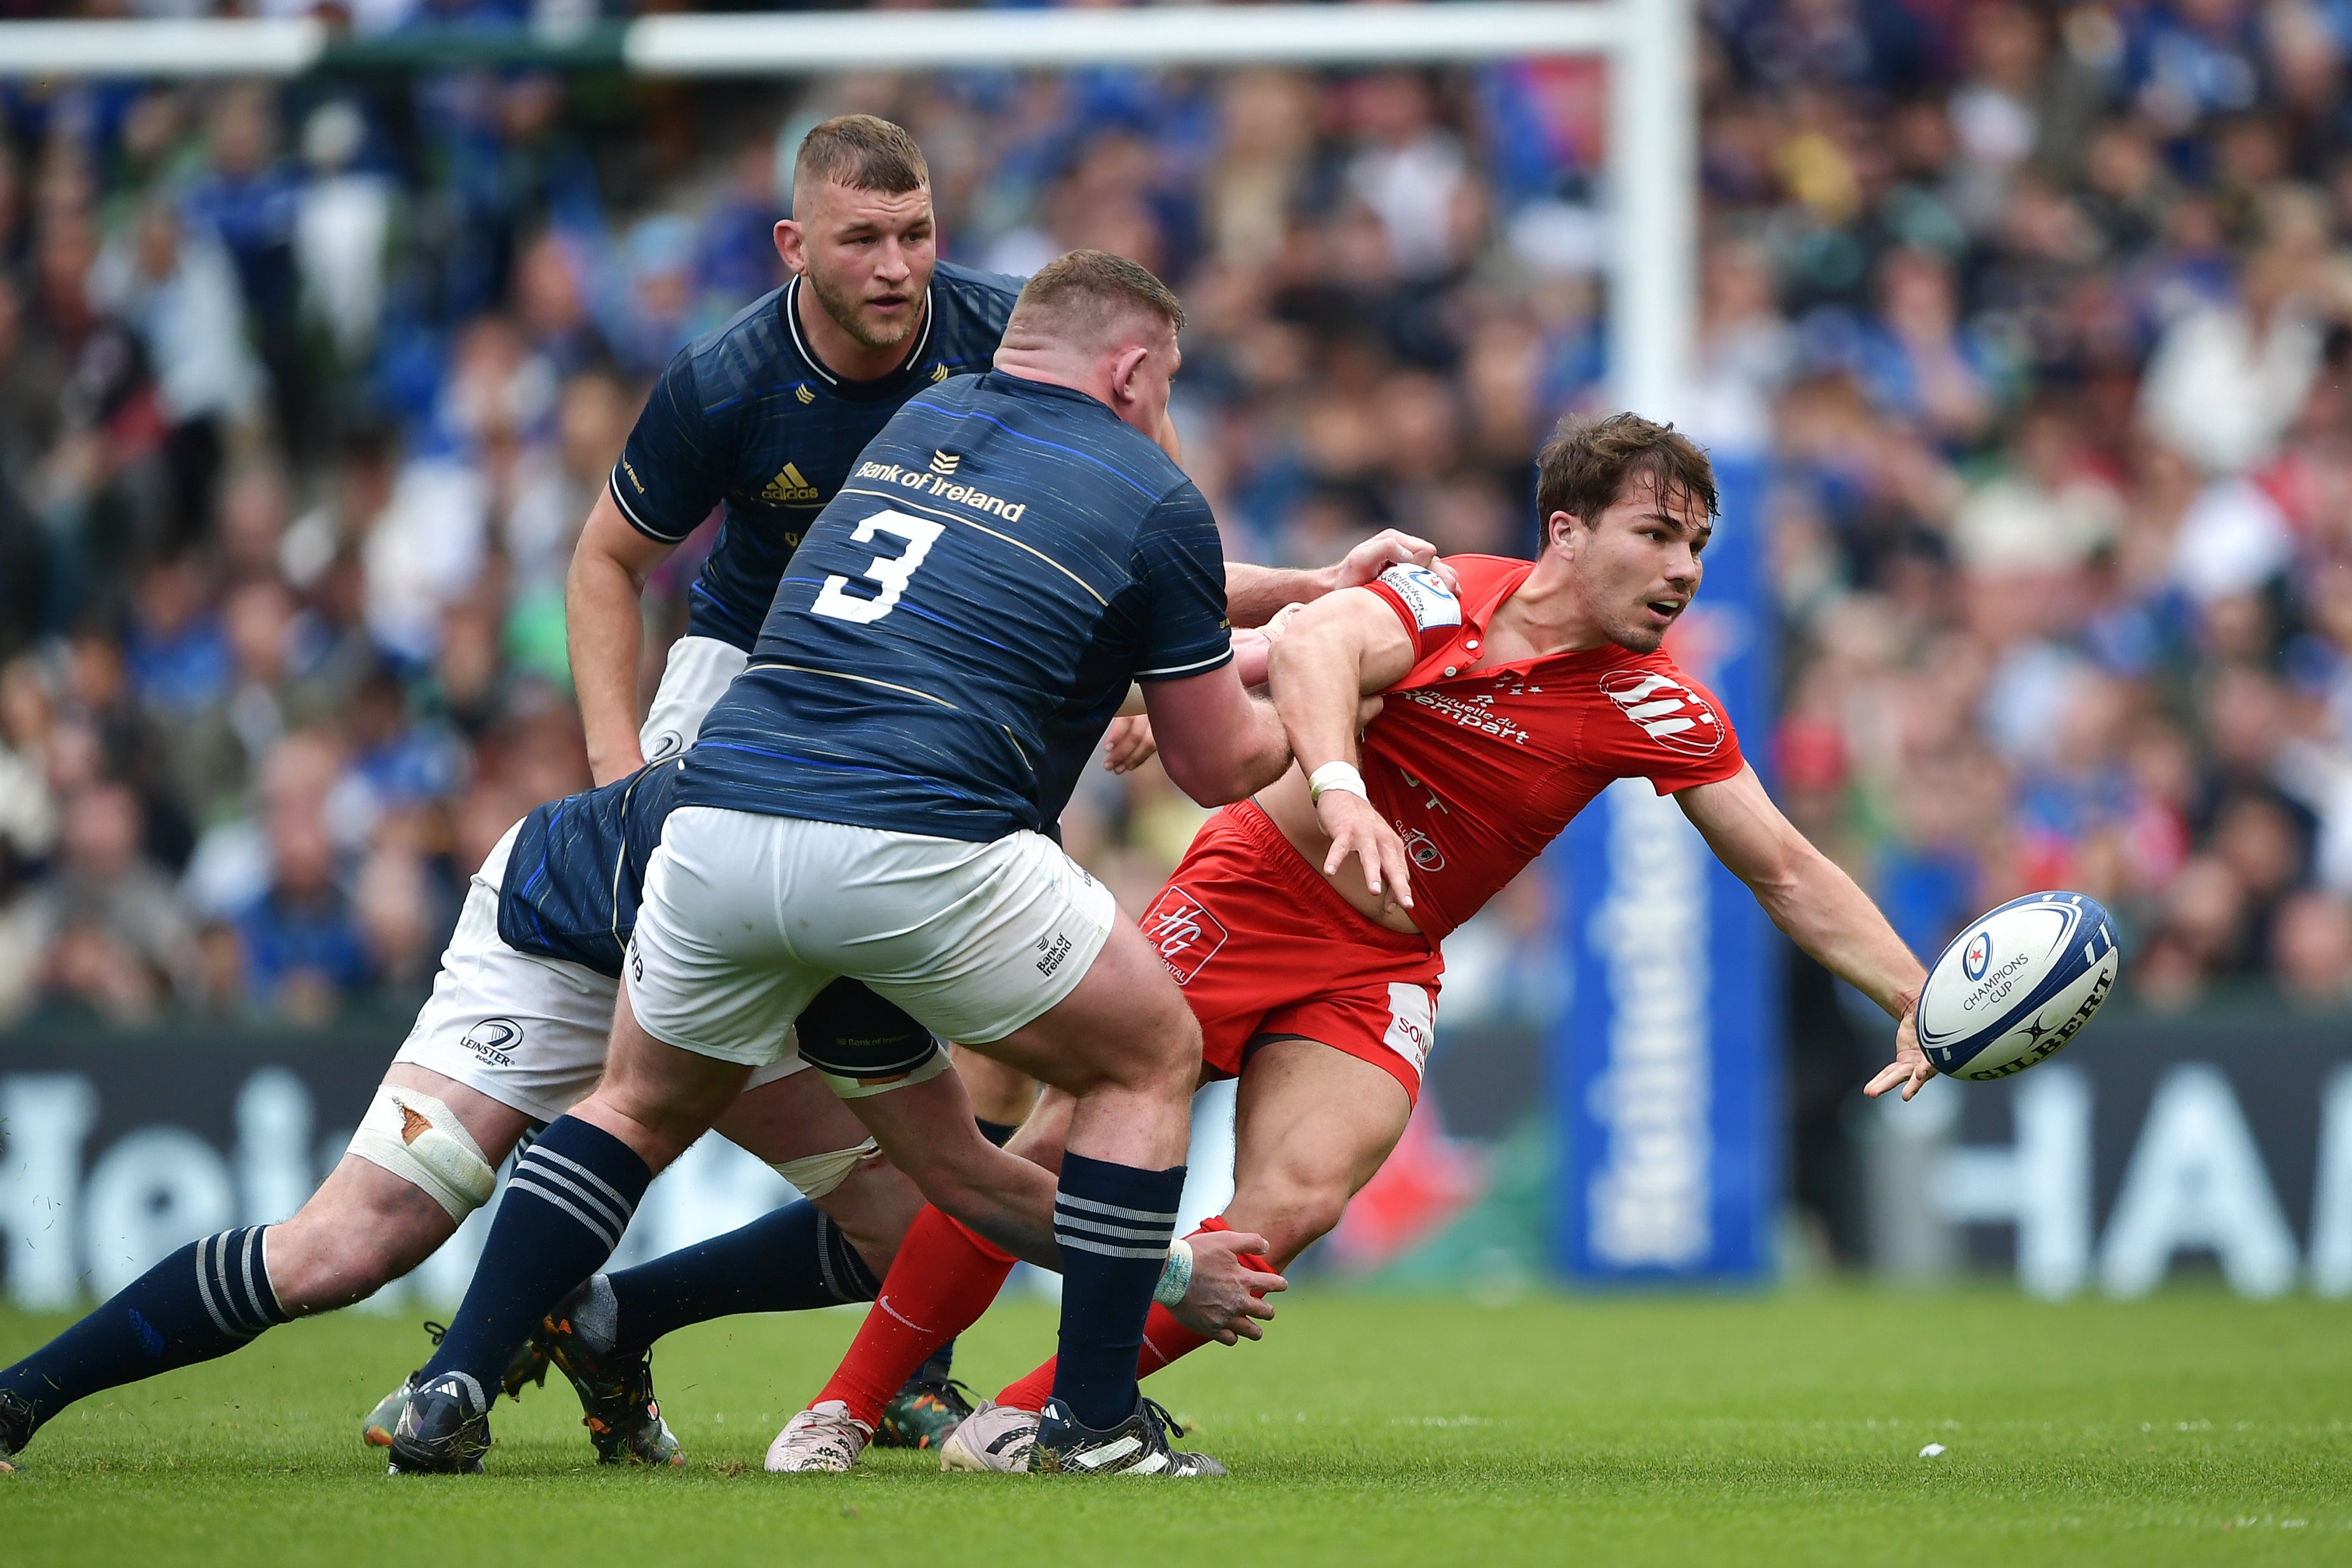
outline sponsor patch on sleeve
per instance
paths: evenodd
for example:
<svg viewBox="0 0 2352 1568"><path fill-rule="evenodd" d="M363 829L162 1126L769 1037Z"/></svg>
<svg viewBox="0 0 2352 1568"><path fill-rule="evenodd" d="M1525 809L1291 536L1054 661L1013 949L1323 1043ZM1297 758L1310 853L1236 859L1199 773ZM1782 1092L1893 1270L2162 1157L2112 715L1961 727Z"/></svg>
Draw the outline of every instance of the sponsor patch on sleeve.
<svg viewBox="0 0 2352 1568"><path fill-rule="evenodd" d="M1691 688L1666 672L1639 668L1612 671L1601 679L1600 689L1630 721L1664 750L1696 757L1711 755L1723 745L1727 729L1710 704Z"/></svg>
<svg viewBox="0 0 2352 1568"><path fill-rule="evenodd" d="M1402 601L1419 632L1426 633L1434 628L1458 627L1463 623L1459 600L1439 577L1425 568L1400 563L1385 570L1377 580Z"/></svg>

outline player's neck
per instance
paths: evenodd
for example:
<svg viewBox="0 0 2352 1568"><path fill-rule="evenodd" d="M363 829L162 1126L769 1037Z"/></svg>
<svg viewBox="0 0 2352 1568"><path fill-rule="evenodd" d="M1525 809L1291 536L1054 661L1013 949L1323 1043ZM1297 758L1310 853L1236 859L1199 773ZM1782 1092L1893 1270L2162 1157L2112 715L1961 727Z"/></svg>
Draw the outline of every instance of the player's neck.
<svg viewBox="0 0 2352 1568"><path fill-rule="evenodd" d="M1604 626L1568 574L1546 570L1547 562L1542 561L1495 612L1489 622L1489 642L1514 641L1523 645L1536 658L1584 651L1602 646L1609 641Z"/></svg>
<svg viewBox="0 0 2352 1568"><path fill-rule="evenodd" d="M802 286L793 289L799 322L806 342L824 369L846 381L871 381L899 370L921 335L923 322L919 317L904 340L880 349L865 343L845 331L817 300L814 288L806 286L804 278ZM927 290L923 309L928 311L929 302Z"/></svg>

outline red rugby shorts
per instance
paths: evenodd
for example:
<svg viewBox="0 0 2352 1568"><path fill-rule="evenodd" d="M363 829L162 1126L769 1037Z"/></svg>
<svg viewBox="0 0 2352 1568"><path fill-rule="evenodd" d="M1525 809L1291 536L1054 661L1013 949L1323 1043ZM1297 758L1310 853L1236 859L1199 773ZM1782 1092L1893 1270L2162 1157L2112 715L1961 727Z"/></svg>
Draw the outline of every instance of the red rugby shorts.
<svg viewBox="0 0 2352 1568"><path fill-rule="evenodd" d="M1390 931L1358 914L1300 856L1254 802L1223 807L1209 819L1139 923L1175 978L1203 1030L1205 1064L1213 1078L1235 1078L1255 1044L1278 1037L1308 1038L1365 1060L1393 1075L1416 1102L1432 1037L1443 965L1439 949L1424 936Z"/></svg>

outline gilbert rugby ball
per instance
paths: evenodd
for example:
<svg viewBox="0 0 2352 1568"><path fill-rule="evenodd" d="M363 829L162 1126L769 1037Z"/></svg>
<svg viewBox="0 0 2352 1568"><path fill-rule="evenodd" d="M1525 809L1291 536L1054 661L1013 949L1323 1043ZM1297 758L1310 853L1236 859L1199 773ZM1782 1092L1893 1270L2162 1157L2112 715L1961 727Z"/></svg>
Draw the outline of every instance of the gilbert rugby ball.
<svg viewBox="0 0 2352 1568"><path fill-rule="evenodd" d="M2014 1075L2056 1054L2088 1023L2113 989L2121 961L2113 919L2099 902L2078 893L2047 890L2007 902L1967 926L1936 960L1917 1003L1916 1027L1919 1044L1937 1071L1964 1079L1989 1080Z"/></svg>

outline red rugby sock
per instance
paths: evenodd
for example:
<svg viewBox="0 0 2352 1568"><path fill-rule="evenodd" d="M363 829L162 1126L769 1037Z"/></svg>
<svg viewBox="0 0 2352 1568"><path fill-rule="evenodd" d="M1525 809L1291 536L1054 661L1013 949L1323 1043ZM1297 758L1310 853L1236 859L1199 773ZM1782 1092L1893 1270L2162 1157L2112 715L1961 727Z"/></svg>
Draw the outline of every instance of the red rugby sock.
<svg viewBox="0 0 2352 1568"><path fill-rule="evenodd" d="M908 1230L874 1304L838 1369L812 1404L835 1399L845 1401L851 1415L871 1426L877 1425L887 1403L932 1352L975 1322L992 1302L1015 1261L932 1205L926 1205Z"/></svg>
<svg viewBox="0 0 2352 1568"><path fill-rule="evenodd" d="M1150 1310L1138 1361L1138 1379L1145 1378L1211 1341L1181 1324L1167 1307L1155 1303ZM1051 1358L1030 1373L1004 1388L996 1397L997 1404L1024 1410L1037 1411L1052 1394L1056 1363ZM1221 1216L1208 1219L1192 1235L1232 1229ZM1262 1271L1276 1272L1264 1258L1244 1254L1244 1261Z"/></svg>

